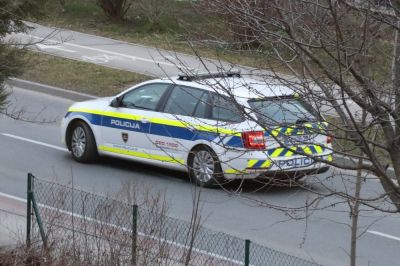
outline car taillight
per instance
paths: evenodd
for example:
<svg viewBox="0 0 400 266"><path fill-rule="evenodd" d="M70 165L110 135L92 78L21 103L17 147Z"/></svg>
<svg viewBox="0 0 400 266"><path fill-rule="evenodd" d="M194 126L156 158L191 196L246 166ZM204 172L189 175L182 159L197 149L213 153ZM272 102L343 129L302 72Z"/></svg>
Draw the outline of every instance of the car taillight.
<svg viewBox="0 0 400 266"><path fill-rule="evenodd" d="M252 149L265 149L266 147L264 135L264 132L262 131L249 131L247 132L242 132L242 138L244 145L245 148Z"/></svg>
<svg viewBox="0 0 400 266"><path fill-rule="evenodd" d="M329 134L327 136L327 141L326 139L327 144L331 144L333 140L333 135Z"/></svg>

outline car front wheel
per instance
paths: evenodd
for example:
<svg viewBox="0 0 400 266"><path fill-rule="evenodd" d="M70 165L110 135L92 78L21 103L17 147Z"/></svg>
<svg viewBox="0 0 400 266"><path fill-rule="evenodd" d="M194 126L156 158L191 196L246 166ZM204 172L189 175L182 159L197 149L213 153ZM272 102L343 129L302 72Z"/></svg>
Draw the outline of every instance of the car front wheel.
<svg viewBox="0 0 400 266"><path fill-rule="evenodd" d="M96 159L97 155L97 151L96 144L93 134L90 128L86 123L82 122L77 122L73 127L71 131L70 138L70 147L73 158L77 161L83 163L88 163L92 162Z"/></svg>

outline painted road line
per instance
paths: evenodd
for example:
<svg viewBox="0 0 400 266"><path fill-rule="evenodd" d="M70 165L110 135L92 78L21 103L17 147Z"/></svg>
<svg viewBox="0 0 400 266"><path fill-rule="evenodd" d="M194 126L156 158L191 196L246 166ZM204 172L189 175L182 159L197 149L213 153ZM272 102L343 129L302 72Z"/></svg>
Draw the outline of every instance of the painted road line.
<svg viewBox="0 0 400 266"><path fill-rule="evenodd" d="M75 53L77 51L73 50L72 50L60 47L59 45L51 45L39 44L35 44L40 50L44 50L51 49L63 51L71 53Z"/></svg>
<svg viewBox="0 0 400 266"><path fill-rule="evenodd" d="M170 66L174 67L177 65L170 63L161 61L157 61L157 60L140 57L134 56L129 55L111 51L92 47L75 44L68 42L59 42L58 44L62 43L64 45L84 49L100 52L105 54L109 54L127 58L135 61L136 60L142 61L159 64L160 65ZM29 37L43 41L46 40L42 38L37 36L31 35L29 35Z"/></svg>
<svg viewBox="0 0 400 266"><path fill-rule="evenodd" d="M370 230L366 231L371 234L377 235L383 237L398 241L400 241L400 237L393 236L391 235L376 231Z"/></svg>
<svg viewBox="0 0 400 266"><path fill-rule="evenodd" d="M0 196L11 199L17 201L24 202L25 204L27 200L24 198L22 198L8 194L0 192Z"/></svg>
<svg viewBox="0 0 400 266"><path fill-rule="evenodd" d="M68 151L66 148L64 148L57 146L49 144L43 142L37 141L30 139L14 135L5 133L1 133L1 135L12 138L20 140L31 143L39 145L50 148L58 150L65 152L69 152Z"/></svg>

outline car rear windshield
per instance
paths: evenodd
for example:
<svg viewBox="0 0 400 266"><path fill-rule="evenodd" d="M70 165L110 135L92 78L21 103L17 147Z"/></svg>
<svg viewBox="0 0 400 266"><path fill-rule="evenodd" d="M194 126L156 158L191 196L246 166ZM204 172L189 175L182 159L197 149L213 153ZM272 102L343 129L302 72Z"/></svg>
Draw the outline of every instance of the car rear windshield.
<svg viewBox="0 0 400 266"><path fill-rule="evenodd" d="M320 117L313 107L302 100L297 98L292 97L290 98L276 98L254 99L249 100L248 102L252 110L256 115L259 121L267 126L271 126L291 124L297 124L301 123L317 121Z"/></svg>

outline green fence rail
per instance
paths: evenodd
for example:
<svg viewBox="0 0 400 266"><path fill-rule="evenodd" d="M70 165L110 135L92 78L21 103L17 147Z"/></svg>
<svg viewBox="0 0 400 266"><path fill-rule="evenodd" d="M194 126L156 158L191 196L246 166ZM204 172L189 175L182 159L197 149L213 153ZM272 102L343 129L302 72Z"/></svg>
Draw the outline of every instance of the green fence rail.
<svg viewBox="0 0 400 266"><path fill-rule="evenodd" d="M251 265L262 265L313 266L318 264L301 258L289 255L253 242L220 232L214 231L197 224L169 217L160 211L156 206L144 207L130 204L56 183L36 178L28 173L27 236L27 246L31 245L32 235L40 237L45 245L52 248L60 259L62 254L67 254L72 264L99 265L109 264L120 265Z"/></svg>

